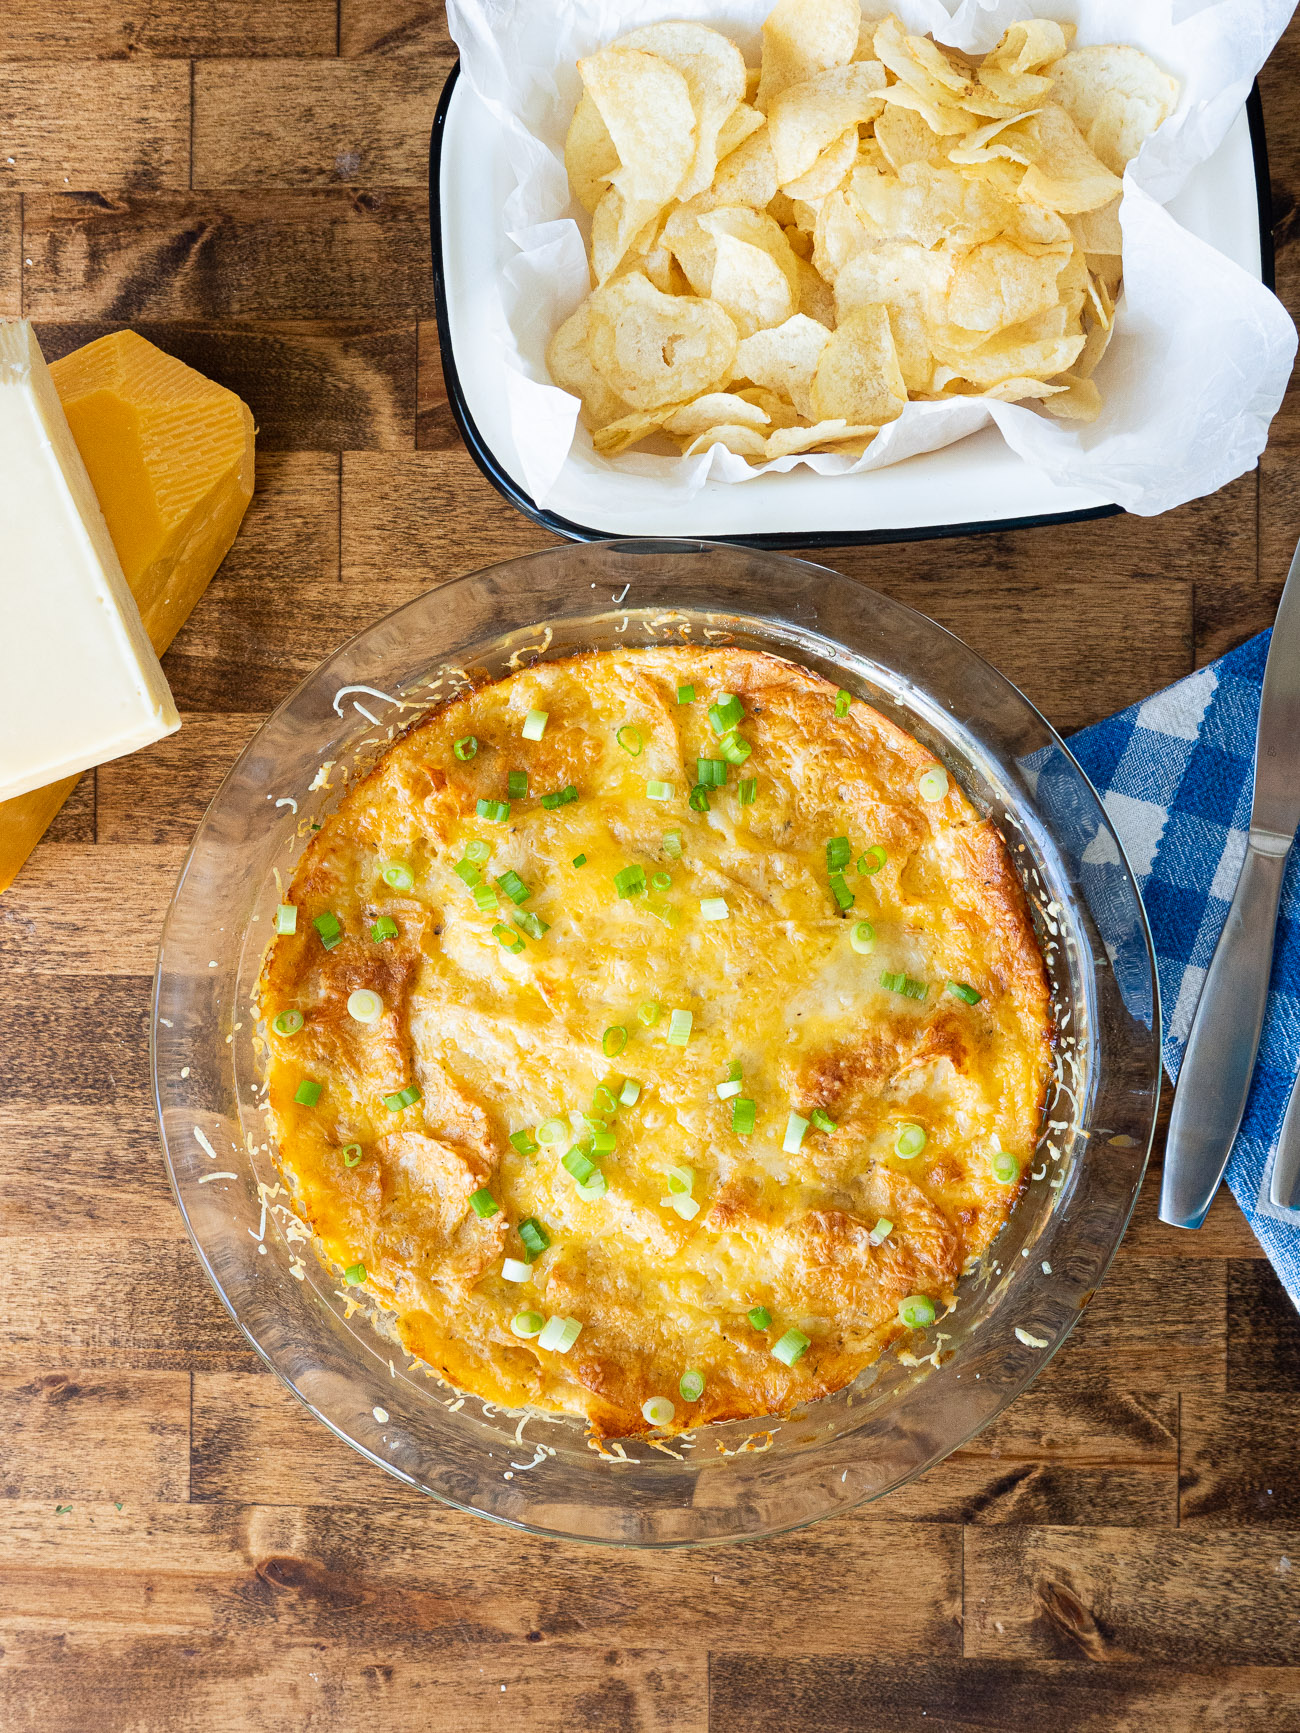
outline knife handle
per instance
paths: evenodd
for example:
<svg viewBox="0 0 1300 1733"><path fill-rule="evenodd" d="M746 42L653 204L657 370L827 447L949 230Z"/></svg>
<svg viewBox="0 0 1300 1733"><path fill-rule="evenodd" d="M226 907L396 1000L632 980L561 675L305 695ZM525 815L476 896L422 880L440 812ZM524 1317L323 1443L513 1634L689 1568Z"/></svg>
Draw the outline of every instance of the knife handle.
<svg viewBox="0 0 1300 1733"><path fill-rule="evenodd" d="M1248 1097L1265 1012L1280 894L1290 840L1263 834L1251 838L1230 908L1203 986L1179 1074L1165 1154L1159 1219L1177 1227L1200 1228L1223 1175Z"/></svg>

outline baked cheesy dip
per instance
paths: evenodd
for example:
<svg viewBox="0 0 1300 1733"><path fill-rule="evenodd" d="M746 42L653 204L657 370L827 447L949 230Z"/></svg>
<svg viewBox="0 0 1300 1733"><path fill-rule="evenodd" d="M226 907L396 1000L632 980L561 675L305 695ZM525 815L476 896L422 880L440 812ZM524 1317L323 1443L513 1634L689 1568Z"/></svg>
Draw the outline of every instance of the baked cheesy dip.
<svg viewBox="0 0 1300 1733"><path fill-rule="evenodd" d="M581 1416L598 1439L769 1415L844 1387L892 1341L935 1320L1015 1206L1040 1125L1052 1035L1044 965L1005 845L929 751L865 703L789 662L751 651L652 646L542 663L453 699L413 727L342 800L301 857L258 986L268 1045L268 1100L282 1174L323 1258L383 1314L406 1349L453 1386L496 1403Z"/></svg>

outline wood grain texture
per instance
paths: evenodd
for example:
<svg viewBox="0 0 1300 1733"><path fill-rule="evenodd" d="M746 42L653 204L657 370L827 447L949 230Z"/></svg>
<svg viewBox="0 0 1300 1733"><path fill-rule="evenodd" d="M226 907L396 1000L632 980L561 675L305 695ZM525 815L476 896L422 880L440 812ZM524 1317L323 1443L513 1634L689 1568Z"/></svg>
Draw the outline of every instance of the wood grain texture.
<svg viewBox="0 0 1300 1733"><path fill-rule="evenodd" d="M0 61L0 190L56 190L109 187L154 191L187 186L190 161L190 73L185 62L47 61Z"/></svg>
<svg viewBox="0 0 1300 1733"><path fill-rule="evenodd" d="M1227 1381L1228 1390L1300 1393L1300 1318L1269 1263L1231 1260L1226 1265Z"/></svg>
<svg viewBox="0 0 1300 1733"><path fill-rule="evenodd" d="M400 54L431 58L435 64L450 66L456 52L448 33L445 6L438 0L385 0L384 5L376 5L373 0L340 0L340 52L346 57Z"/></svg>
<svg viewBox="0 0 1300 1733"><path fill-rule="evenodd" d="M186 1371L115 1373L77 1371L0 1377L0 1497L19 1500L98 1501L184 1502L189 1497L190 1378Z"/></svg>
<svg viewBox="0 0 1300 1733"><path fill-rule="evenodd" d="M0 1103L0 1237L7 1235L38 1239L51 1232L94 1231L110 1246L115 1234L174 1236L177 1224L175 1203L159 1153L156 1120L148 1096L70 1105L25 1101L6 1092ZM107 1045L106 1033L97 1031L95 1046Z"/></svg>
<svg viewBox="0 0 1300 1733"><path fill-rule="evenodd" d="M1250 1527L1279 1524L1300 1529L1300 1489L1295 1472L1297 1438L1300 1434L1300 1394L1230 1394L1221 1398L1191 1391L1182 1396L1181 1424L1180 1521L1184 1527Z"/></svg>
<svg viewBox="0 0 1300 1733"><path fill-rule="evenodd" d="M0 193L0 317L19 317L22 311L22 197L16 193Z"/></svg>
<svg viewBox="0 0 1300 1733"><path fill-rule="evenodd" d="M136 849L166 845L186 848L220 782L264 718L260 715L185 715L180 731L158 742L147 757L134 758L129 766L119 760L99 768L96 812L98 842Z"/></svg>
<svg viewBox="0 0 1300 1733"><path fill-rule="evenodd" d="M0 16L0 58L47 62L59 59L134 59L146 57L332 55L337 47L336 0L150 0L148 5L123 5L120 0L79 0L73 5L49 5L46 0L7 0Z"/></svg>

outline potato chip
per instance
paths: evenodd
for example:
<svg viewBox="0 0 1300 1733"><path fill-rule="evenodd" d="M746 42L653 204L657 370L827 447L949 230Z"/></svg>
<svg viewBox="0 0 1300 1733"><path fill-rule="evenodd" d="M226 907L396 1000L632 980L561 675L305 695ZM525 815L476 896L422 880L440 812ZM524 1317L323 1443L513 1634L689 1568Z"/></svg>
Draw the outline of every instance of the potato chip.
<svg viewBox="0 0 1300 1733"><path fill-rule="evenodd" d="M706 212L708 204L707 196L702 195L688 205L678 206L666 220L662 233L662 242L679 264L695 293L705 297L709 296L716 254L716 246L712 235L701 227L700 219Z"/></svg>
<svg viewBox="0 0 1300 1733"><path fill-rule="evenodd" d="M900 81L882 92L886 104L899 106L917 113L934 133L942 135L963 133L969 124L969 117L966 111L945 102L933 100L927 95Z"/></svg>
<svg viewBox="0 0 1300 1733"><path fill-rule="evenodd" d="M818 419L840 417L859 426L881 426L899 417L907 401L907 391L899 365L887 310L881 305L860 307L838 324L821 355L810 393L813 410Z"/></svg>
<svg viewBox="0 0 1300 1733"><path fill-rule="evenodd" d="M665 431L675 437L692 439L701 433L720 425L743 426L766 430L771 418L762 405L740 395L727 392L710 392L676 409L664 420Z"/></svg>
<svg viewBox="0 0 1300 1733"><path fill-rule="evenodd" d="M725 383L730 376L738 339L736 329L727 313L710 301L661 294L640 272L631 272L596 290L590 299L590 356L601 375L634 409L653 409L686 401Z"/></svg>
<svg viewBox="0 0 1300 1733"><path fill-rule="evenodd" d="M802 314L795 314L781 326L760 331L741 341L736 350L733 378L749 380L753 385L766 387L791 401L800 413L812 418L811 387L822 354L831 336L824 326Z"/></svg>
<svg viewBox="0 0 1300 1733"><path fill-rule="evenodd" d="M880 430L873 426L855 426L841 418L825 418L809 427L793 427L775 430L766 440L766 454L769 460L798 454L828 443L862 438L868 441Z"/></svg>
<svg viewBox="0 0 1300 1733"><path fill-rule="evenodd" d="M946 159L948 151L962 141L962 135L956 134L945 137L937 135L919 115L908 108L887 104L874 123L874 136L890 166L896 171L911 162L936 162Z"/></svg>
<svg viewBox="0 0 1300 1733"><path fill-rule="evenodd" d="M698 220L702 230L717 241L725 235L769 254L789 283L792 294L797 295L799 288L797 261L781 227L771 215L742 206L724 206L701 214Z"/></svg>
<svg viewBox="0 0 1300 1733"><path fill-rule="evenodd" d="M674 196L693 159L696 146L696 123L686 80L678 70L659 57L636 50L605 49L578 62L578 72L602 118L616 150L620 163L610 180L629 204L652 203L660 207Z"/></svg>
<svg viewBox="0 0 1300 1733"><path fill-rule="evenodd" d="M880 237L882 230L865 217L859 201L848 192L833 192L823 199L817 212L814 239L813 264L825 280L833 286L840 271L853 255Z"/></svg>
<svg viewBox="0 0 1300 1733"><path fill-rule="evenodd" d="M1044 18L1010 25L996 48L984 60L983 67L995 67L1017 75L1036 71L1063 56L1068 46L1063 28L1056 22Z"/></svg>
<svg viewBox="0 0 1300 1733"><path fill-rule="evenodd" d="M1138 152L1143 142L1173 112L1178 100L1178 83L1135 47L1112 45L1074 49L1053 66L1054 97L1074 122L1093 154L1117 176Z"/></svg>
<svg viewBox="0 0 1300 1733"><path fill-rule="evenodd" d="M927 38L906 33L898 19L891 14L876 26L873 41L876 57L898 78L924 94L935 93L937 100L960 103L971 88L969 73L952 63L940 46Z"/></svg>
<svg viewBox="0 0 1300 1733"><path fill-rule="evenodd" d="M1021 195L1066 215L1096 209L1109 202L1123 189L1120 180L1095 156L1064 109L1049 102L1025 125L1032 130L1035 143L1033 160L1021 183Z"/></svg>
<svg viewBox="0 0 1300 1733"><path fill-rule="evenodd" d="M1028 254L1003 236L971 248L955 263L947 297L947 316L950 322L970 330L994 331L1020 323L1058 304L1057 281L1070 254L1064 252Z"/></svg>
<svg viewBox="0 0 1300 1733"><path fill-rule="evenodd" d="M932 306L942 303L952 271L953 256L944 250L931 251L912 241L880 241L863 249L849 261L836 280L835 304L841 322L863 307L883 304L888 310L900 371L909 392L928 391L935 366L929 332Z"/></svg>
<svg viewBox="0 0 1300 1733"><path fill-rule="evenodd" d="M723 232L715 236L715 261L710 284L710 298L728 313L742 339L759 330L783 324L796 310L797 298L788 276L768 251Z"/></svg>
<svg viewBox="0 0 1300 1733"><path fill-rule="evenodd" d="M911 238L930 248L946 241L957 247L977 245L999 234L1013 215L1013 207L988 180L969 178L955 169L923 163L906 164L896 176L883 176L861 167L851 178L849 194L879 237Z"/></svg>
<svg viewBox="0 0 1300 1733"><path fill-rule="evenodd" d="M803 233L815 236L819 215L825 201L792 200L788 202L793 222ZM770 214L777 215L779 207L776 200L772 200L768 206ZM785 195L778 194L776 199L781 199Z"/></svg>
<svg viewBox="0 0 1300 1733"><path fill-rule="evenodd" d="M877 61L866 61L826 70L798 84L788 86L771 100L768 109L768 132L776 162L778 182L783 188L810 170L822 152L847 129L874 119L882 108L886 80L884 68Z"/></svg>
<svg viewBox="0 0 1300 1733"><path fill-rule="evenodd" d="M598 285L615 275L639 237L651 233L663 207L654 200L628 201L618 187L610 185L593 213L590 245L592 269Z"/></svg>
<svg viewBox="0 0 1300 1733"><path fill-rule="evenodd" d="M801 425L801 417L790 401L768 388L760 386L749 386L735 394L742 400L763 410L771 430Z"/></svg>
<svg viewBox="0 0 1300 1733"><path fill-rule="evenodd" d="M696 123L695 155L674 194L683 201L706 189L713 181L719 158L719 134L725 122L744 98L746 70L741 51L725 36L698 23L672 22L649 25L630 34L613 45L616 50L636 50L655 55L675 67L685 80Z"/></svg>
<svg viewBox="0 0 1300 1733"><path fill-rule="evenodd" d="M1068 388L1045 401L1043 406L1047 413L1058 418L1089 422L1096 421L1102 407L1102 400L1098 389L1091 379L1081 378L1072 373L1061 374L1059 382Z"/></svg>
<svg viewBox="0 0 1300 1733"><path fill-rule="evenodd" d="M763 460L767 454L766 440L763 435L750 426L741 424L721 424L702 432L684 447L683 455L689 457L703 454L719 443L737 455L750 459Z"/></svg>
<svg viewBox="0 0 1300 1733"><path fill-rule="evenodd" d="M619 166L618 153L597 107L589 93L584 90L575 110L565 143L565 164L573 194L588 213L593 213L607 188L610 176Z"/></svg>
<svg viewBox="0 0 1300 1733"><path fill-rule="evenodd" d="M1067 390L1069 386L1049 383L1038 379L1017 378L1001 381L978 394L994 400L1013 402L1029 400L1042 400Z"/></svg>
<svg viewBox="0 0 1300 1733"><path fill-rule="evenodd" d="M857 50L861 17L860 0L778 0L762 26L762 65L756 100L757 108L766 112L773 98L788 86L804 81L820 71L848 64Z"/></svg>
<svg viewBox="0 0 1300 1733"><path fill-rule="evenodd" d="M1051 98L1052 84L1051 78L1035 75L1016 76L993 69L981 69L974 91L964 101L965 108L974 115L1009 118L1023 115Z"/></svg>
<svg viewBox="0 0 1300 1733"><path fill-rule="evenodd" d="M552 337L546 352L546 364L551 377L561 389L579 398L582 404L581 419L588 430L595 430L625 415L630 407L612 388L595 368L589 352L590 301L584 301L574 314L564 321Z"/></svg>
<svg viewBox="0 0 1300 1733"><path fill-rule="evenodd" d="M1071 223L1055 212L1029 202L1017 202L1013 207L1013 215L1001 233L1024 251L1032 253L1045 252L1059 252L1066 256L1075 249L1075 241Z"/></svg>
<svg viewBox="0 0 1300 1733"><path fill-rule="evenodd" d="M857 124L852 124L827 146L807 171L785 185L782 191L791 199L818 199L841 185L857 161L860 141Z"/></svg>
<svg viewBox="0 0 1300 1733"><path fill-rule="evenodd" d="M782 228L792 251L800 261L810 262L812 257L813 237L810 232L792 224ZM770 208L768 214L773 214Z"/></svg>
<svg viewBox="0 0 1300 1733"><path fill-rule="evenodd" d="M660 431L669 412L669 405L653 411L635 410L593 432L593 445L597 452L606 456L617 455L654 433Z"/></svg>
<svg viewBox="0 0 1300 1733"><path fill-rule="evenodd" d="M936 331L936 353L960 377L978 389L996 384L1005 379L1024 377L1050 378L1068 369L1082 351L1085 340L1081 332L1073 335L1030 335L1034 321L1029 321L1024 327L1012 328L1000 333L976 350L964 353L953 349L941 353L944 336Z"/></svg>
<svg viewBox="0 0 1300 1733"><path fill-rule="evenodd" d="M1086 253L1105 253L1119 256L1122 252L1122 233L1119 215L1121 200L1117 198L1092 211L1075 214L1068 219L1070 229L1079 247Z"/></svg>
<svg viewBox="0 0 1300 1733"><path fill-rule="evenodd" d="M767 132L763 131L755 133L738 146L719 166L713 184L703 198L709 208L727 204L744 205L757 209L766 207L778 191L775 162Z"/></svg>
<svg viewBox="0 0 1300 1733"><path fill-rule="evenodd" d="M720 164L745 141L765 125L765 117L748 102L742 100L736 104L720 130L717 142L717 157Z"/></svg>
<svg viewBox="0 0 1300 1733"><path fill-rule="evenodd" d="M831 329L836 324L835 296L831 287L810 264L796 254L796 263L798 279L797 311Z"/></svg>

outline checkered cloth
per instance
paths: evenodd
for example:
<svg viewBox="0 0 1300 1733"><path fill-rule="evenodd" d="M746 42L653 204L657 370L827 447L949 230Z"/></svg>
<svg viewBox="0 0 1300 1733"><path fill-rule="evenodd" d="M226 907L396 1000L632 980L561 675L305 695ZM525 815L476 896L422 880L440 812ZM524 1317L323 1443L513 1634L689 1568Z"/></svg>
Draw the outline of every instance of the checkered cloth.
<svg viewBox="0 0 1300 1733"><path fill-rule="evenodd" d="M1176 1079L1201 988L1234 891L1246 844L1252 796L1254 743L1270 634L1265 632L1182 682L1070 738L1070 749L1097 788L1139 883L1154 939L1164 1017L1163 1054L1166 1070ZM1270 993L1253 1086L1227 1171L1227 1182L1297 1307L1300 1303L1300 1211L1279 1210L1268 1199L1268 1180L1282 1121L1300 1062L1300 855L1294 850L1285 876ZM1082 869L1089 900L1104 904L1108 878L1121 870L1104 845L1084 852ZM1125 978L1124 955L1112 955L1122 987Z"/></svg>

